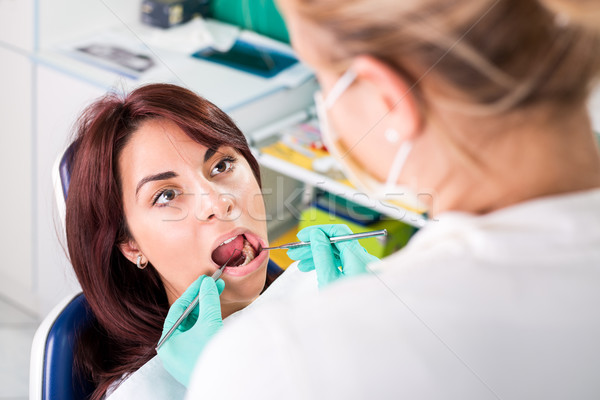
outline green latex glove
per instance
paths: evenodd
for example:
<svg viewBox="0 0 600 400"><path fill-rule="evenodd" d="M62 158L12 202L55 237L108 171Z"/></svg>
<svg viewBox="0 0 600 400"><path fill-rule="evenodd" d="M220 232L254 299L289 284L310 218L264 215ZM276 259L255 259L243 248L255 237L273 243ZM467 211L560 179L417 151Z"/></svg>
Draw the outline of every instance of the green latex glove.
<svg viewBox="0 0 600 400"><path fill-rule="evenodd" d="M288 250L287 255L294 260L299 260L298 268L305 272L316 269L319 287L322 288L344 277L362 274L367 272L367 265L380 259L366 252L357 240L348 241L331 244L329 238L353 233L348 226L340 224L333 225L316 225L302 229L297 235L301 241L310 241L312 245Z"/></svg>
<svg viewBox="0 0 600 400"><path fill-rule="evenodd" d="M200 293L199 304L178 327L158 351L158 355L167 371L178 381L187 387L194 367L205 346L223 325L219 295L221 294L225 286L224 280L220 279L215 282L211 277L203 275L198 278L183 294L180 298L176 300L170 308L164 323L161 338L168 332L196 296Z"/></svg>

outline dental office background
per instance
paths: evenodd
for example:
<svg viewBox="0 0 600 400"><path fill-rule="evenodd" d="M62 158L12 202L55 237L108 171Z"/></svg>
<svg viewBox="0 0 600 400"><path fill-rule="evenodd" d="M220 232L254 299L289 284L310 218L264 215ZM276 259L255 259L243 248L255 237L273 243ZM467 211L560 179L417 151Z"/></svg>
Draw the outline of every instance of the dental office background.
<svg viewBox="0 0 600 400"><path fill-rule="evenodd" d="M57 203L52 175L57 157L64 151L70 137L72 123L84 106L110 89L128 90L144 82L161 81L185 85L203 95L231 114L251 140L263 137L266 127L297 120L310 107L316 83L305 76L285 85L272 78L261 81L238 74L231 75L223 68L201 64L188 55L198 46L184 30L172 36L156 36L140 23L140 0L0 0L0 166L3 190L0 196L0 300L21 310L39 321L65 296L79 289L67 259L61 215ZM133 74L74 57L68 50L81 43L89 43L102 37L125 38L122 43L141 41L149 45L150 55L158 66L149 74ZM269 222L270 235L283 230L290 220L297 218L292 207L283 207L288 198L300 202L308 178L275 172L278 166L274 164L265 169L265 194L267 205L274 217ZM600 133L600 90L596 90L589 105L595 130ZM171 46L171 52L161 51L161 44ZM178 50L186 56L177 56Z"/></svg>

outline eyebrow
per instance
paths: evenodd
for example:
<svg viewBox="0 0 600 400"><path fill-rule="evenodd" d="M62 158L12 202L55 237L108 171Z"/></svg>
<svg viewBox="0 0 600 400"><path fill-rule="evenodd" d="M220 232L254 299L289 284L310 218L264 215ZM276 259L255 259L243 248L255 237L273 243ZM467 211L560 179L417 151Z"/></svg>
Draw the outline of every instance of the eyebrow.
<svg viewBox="0 0 600 400"><path fill-rule="evenodd" d="M204 157L204 163L205 163L218 151L219 147L215 148L210 148L206 150Z"/></svg>
<svg viewBox="0 0 600 400"><path fill-rule="evenodd" d="M136 188L136 195L137 197L139 191L143 185L149 182L170 179L178 176L175 172L171 171L166 171L168 172L163 172L145 177L141 179Z"/></svg>

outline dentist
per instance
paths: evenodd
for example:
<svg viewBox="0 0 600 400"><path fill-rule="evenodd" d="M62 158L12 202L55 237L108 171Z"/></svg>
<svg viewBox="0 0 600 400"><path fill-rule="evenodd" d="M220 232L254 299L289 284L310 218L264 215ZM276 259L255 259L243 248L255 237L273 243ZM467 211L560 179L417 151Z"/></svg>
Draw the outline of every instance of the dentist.
<svg viewBox="0 0 600 400"><path fill-rule="evenodd" d="M357 187L376 198L413 195L428 208L430 219L405 248L378 263L363 264L371 273L337 280L309 301L288 301L252 310L221 331L204 350L192 377L187 399L402 399L465 399L600 398L600 315L595 308L600 302L600 156L586 107L587 98L600 73L600 13L597 0L432 0L410 1L358 0L279 0L298 56L314 68L323 90L322 100L318 100L325 142ZM322 272L338 265L357 271L356 257L344 257L344 251L329 245L327 228L309 231L313 251L291 255Z"/></svg>

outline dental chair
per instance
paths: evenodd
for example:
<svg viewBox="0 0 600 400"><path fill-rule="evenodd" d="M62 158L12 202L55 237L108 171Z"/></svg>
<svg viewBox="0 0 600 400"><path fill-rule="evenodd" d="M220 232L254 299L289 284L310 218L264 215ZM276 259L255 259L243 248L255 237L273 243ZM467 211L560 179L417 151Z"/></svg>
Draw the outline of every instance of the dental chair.
<svg viewBox="0 0 600 400"><path fill-rule="evenodd" d="M68 400L75 400L86 399L92 392L94 388L91 382L81 381L73 375L74 347L76 336L79 331L91 323L93 317L83 293L79 293L65 299L50 312L39 327L34 337L31 351L29 400L51 400L55 399Z"/></svg>
<svg viewBox="0 0 600 400"><path fill-rule="evenodd" d="M94 387L91 382L82 381L73 375L74 353L74 347L77 334L89 326L93 320L93 315L83 294L79 292L64 299L49 313L37 329L32 344L30 365L29 400L51 400L55 399L74 400L86 399L93 392ZM56 161L52 172L55 196L59 217L64 229L65 213L65 204L69 183L73 150L70 145Z"/></svg>
<svg viewBox="0 0 600 400"><path fill-rule="evenodd" d="M90 325L94 319L93 314L84 295L80 292L65 299L52 310L40 325L34 337L31 352L29 395L30 400L80 400L87 399L94 389L91 382L82 381L73 375L74 353L74 347L77 334ZM73 149L70 145L54 165L53 172L53 182L59 216L64 226L65 216L65 202L68 191L73 153ZM267 268L267 275L277 277L283 270L270 259Z"/></svg>

